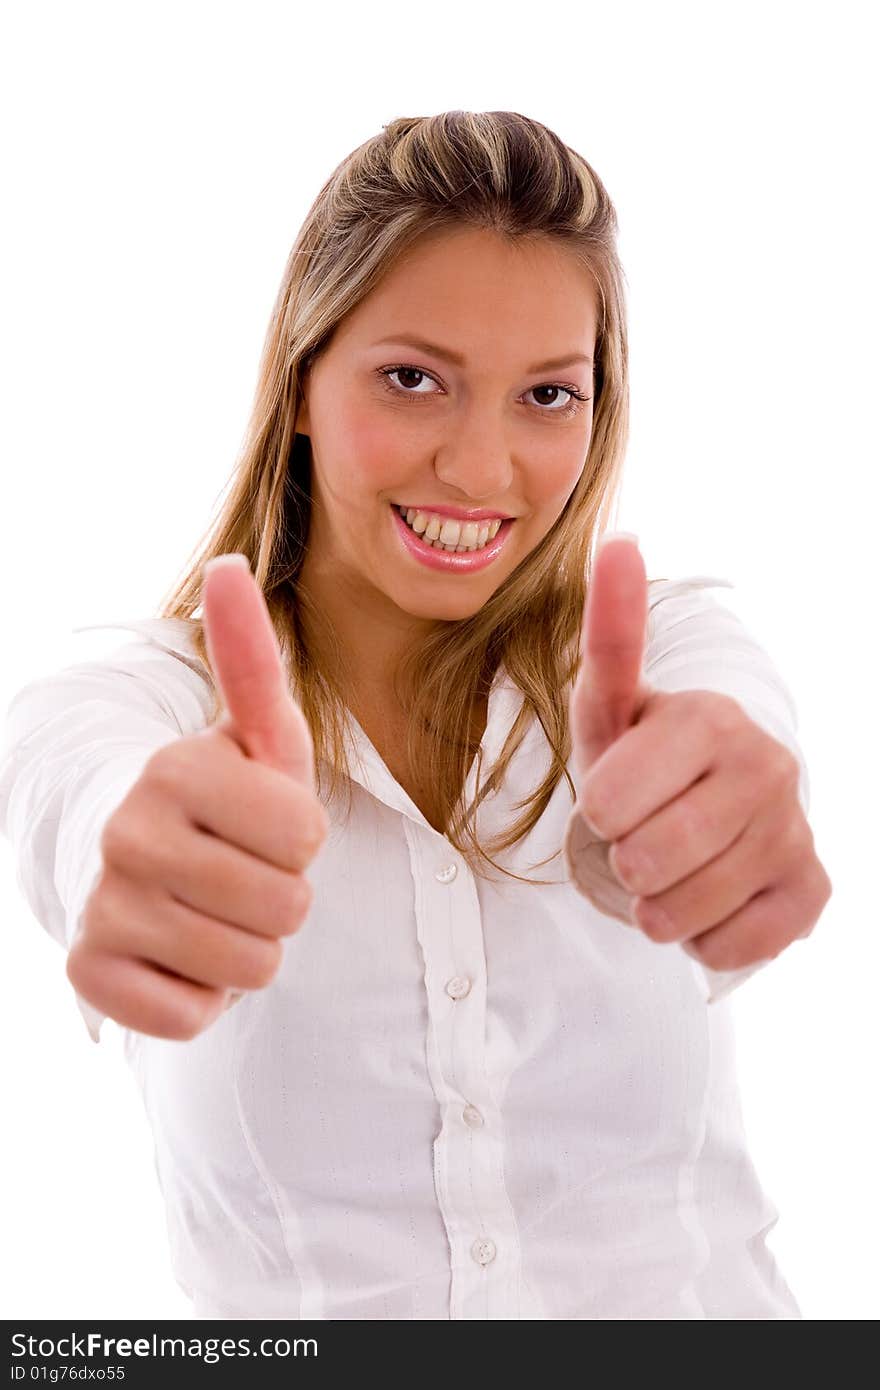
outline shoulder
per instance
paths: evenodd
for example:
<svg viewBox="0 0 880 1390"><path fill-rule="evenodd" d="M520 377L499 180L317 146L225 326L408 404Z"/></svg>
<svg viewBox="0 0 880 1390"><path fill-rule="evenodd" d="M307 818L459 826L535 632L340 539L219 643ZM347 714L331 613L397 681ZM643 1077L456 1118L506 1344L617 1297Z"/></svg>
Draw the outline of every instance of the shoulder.
<svg viewBox="0 0 880 1390"><path fill-rule="evenodd" d="M197 653L195 639L200 624L194 620L167 618L138 618L130 620L82 625L71 630L78 633L102 630L113 631L130 631L137 634L137 639L125 645L133 648L139 646L158 648L178 657L187 664L207 674L206 669Z"/></svg>
<svg viewBox="0 0 880 1390"><path fill-rule="evenodd" d="M101 631L131 632L136 634L134 638L116 647L104 656L98 658L98 662L116 667L160 670L163 666L170 674L181 675L181 666L199 677L208 690L213 690L213 676L196 651L195 637L200 624L193 620L165 618L138 618L116 622L84 625L73 629L74 633Z"/></svg>
<svg viewBox="0 0 880 1390"><path fill-rule="evenodd" d="M658 604L671 598L683 598L700 594L712 588L734 588L733 582L725 577L701 575L692 575L674 579L654 579L648 581L648 595L649 611L655 608Z"/></svg>
<svg viewBox="0 0 880 1390"><path fill-rule="evenodd" d="M649 644L667 630L688 619L702 617L710 622L714 619L724 620L731 612L719 602L712 591L719 588L734 589L732 581L721 576L692 575L674 579L657 579L648 581L648 609L647 640Z"/></svg>
<svg viewBox="0 0 880 1390"><path fill-rule="evenodd" d="M73 635L106 632L117 636L102 649L91 642L83 652L76 643L67 646L75 658L28 683L15 697L16 701L47 708L72 706L90 698L108 701L119 707L153 708L174 719L184 731L205 725L213 705L213 681L210 672L197 655L195 644L196 623L178 619L138 618L116 622L87 624L70 630Z"/></svg>

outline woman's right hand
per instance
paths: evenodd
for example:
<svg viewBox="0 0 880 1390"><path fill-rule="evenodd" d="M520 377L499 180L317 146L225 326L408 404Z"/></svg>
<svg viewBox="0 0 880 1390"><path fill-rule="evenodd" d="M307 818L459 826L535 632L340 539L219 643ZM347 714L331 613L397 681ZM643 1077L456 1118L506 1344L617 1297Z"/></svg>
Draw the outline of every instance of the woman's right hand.
<svg viewBox="0 0 880 1390"><path fill-rule="evenodd" d="M300 929L314 894L304 872L327 838L330 822L315 790L313 745L306 719L287 689L279 647L261 591L246 566L224 561L204 574L203 615L210 664L227 712L214 725L159 748L105 825L101 841L102 866L69 949L66 974L79 994L107 1016L135 1031L176 1040L190 1040L208 1027L230 1002L229 991L259 989L269 984L282 964L283 938Z"/></svg>

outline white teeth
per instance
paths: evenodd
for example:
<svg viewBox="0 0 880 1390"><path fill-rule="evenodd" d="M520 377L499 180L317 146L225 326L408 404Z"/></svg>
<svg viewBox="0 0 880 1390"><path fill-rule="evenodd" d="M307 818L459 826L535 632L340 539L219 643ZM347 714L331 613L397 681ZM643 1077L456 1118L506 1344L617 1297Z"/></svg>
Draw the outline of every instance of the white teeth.
<svg viewBox="0 0 880 1390"><path fill-rule="evenodd" d="M399 511L410 527L428 544L433 544L434 548L460 553L482 549L489 540L494 538L501 526L501 519L481 522L461 522L452 518L441 517L428 512L398 507Z"/></svg>

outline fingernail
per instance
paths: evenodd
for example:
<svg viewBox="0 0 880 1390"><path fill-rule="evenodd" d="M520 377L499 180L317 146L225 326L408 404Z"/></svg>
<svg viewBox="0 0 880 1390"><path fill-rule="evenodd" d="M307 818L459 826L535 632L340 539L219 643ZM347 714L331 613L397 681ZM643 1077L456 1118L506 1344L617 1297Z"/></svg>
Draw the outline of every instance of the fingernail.
<svg viewBox="0 0 880 1390"><path fill-rule="evenodd" d="M601 841L605 840L604 834L594 823L586 813L585 809L580 799L576 799L575 809L585 824L589 832Z"/></svg>
<svg viewBox="0 0 880 1390"><path fill-rule="evenodd" d="M599 542L600 549L608 542L620 539L626 539L631 540L638 544L638 535L634 533L626 531L619 530L617 531L604 533Z"/></svg>
<svg viewBox="0 0 880 1390"><path fill-rule="evenodd" d="M207 574L211 570L216 567L227 565L236 565L250 571L250 566L247 557L241 553L233 552L229 552L213 558L206 562L203 568L203 574Z"/></svg>

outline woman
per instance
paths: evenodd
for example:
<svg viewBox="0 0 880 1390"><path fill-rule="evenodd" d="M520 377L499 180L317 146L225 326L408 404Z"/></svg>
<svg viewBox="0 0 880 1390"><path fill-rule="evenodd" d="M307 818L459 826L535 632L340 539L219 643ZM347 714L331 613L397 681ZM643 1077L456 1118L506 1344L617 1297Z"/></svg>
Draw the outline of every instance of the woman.
<svg viewBox="0 0 880 1390"><path fill-rule="evenodd" d="M292 249L268 333L249 430L230 493L196 560L157 618L136 621L137 641L24 687L9 707L0 801L24 891L37 918L69 951L69 973L96 1041L102 1016L116 1018L152 1124L177 1278L200 1316L377 1319L800 1318L796 1302L764 1242L777 1217L750 1162L738 1104L730 1011L722 996L813 926L831 892L805 819L809 789L790 696L770 661L734 615L706 594L711 576L647 583L637 548L624 539L595 554L617 493L628 431L627 341L614 209L594 170L544 125L513 112L453 113L394 121L346 158L321 190ZM310 753L326 832L287 871L309 885L296 930L246 916L209 854L236 842L255 883L255 823L278 834L311 812ZM107 912L111 840L154 870L160 853L203 866L158 913L143 896ZM216 735L215 768L250 776L246 795L217 791L185 823L131 812L176 793ZM272 959L256 989L233 968L232 928ZM126 944L90 971L99 934ZM155 833L106 835L123 816ZM168 1020L183 1004L201 1011L176 1030ZM248 574L206 564L237 553ZM292 761L270 757L271 725ZM671 927L650 918L650 907L670 909Z"/></svg>

